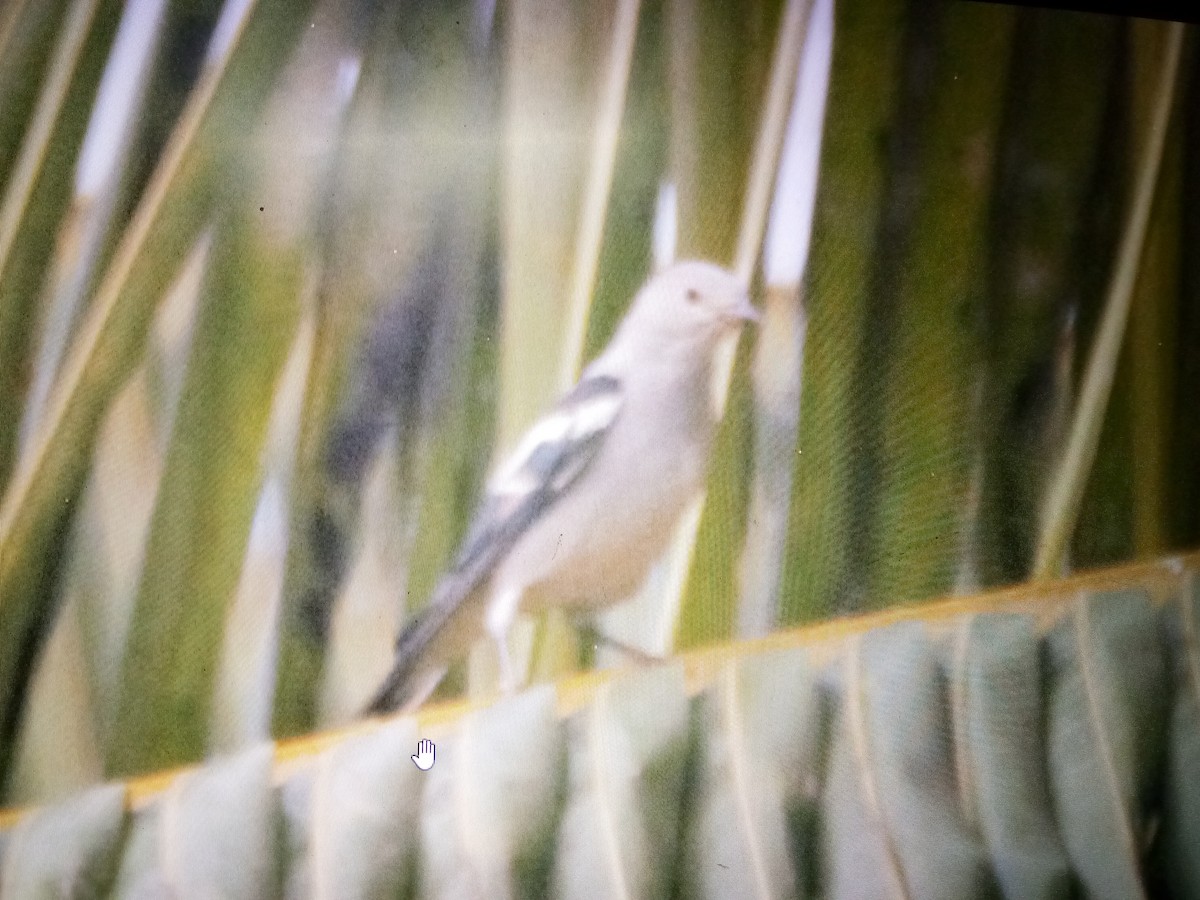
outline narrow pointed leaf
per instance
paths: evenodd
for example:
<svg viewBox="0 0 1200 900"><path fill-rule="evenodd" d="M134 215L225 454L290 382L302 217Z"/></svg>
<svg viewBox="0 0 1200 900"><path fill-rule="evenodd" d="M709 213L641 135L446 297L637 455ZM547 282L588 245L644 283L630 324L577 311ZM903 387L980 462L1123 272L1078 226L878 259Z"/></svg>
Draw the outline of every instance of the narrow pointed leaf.
<svg viewBox="0 0 1200 900"><path fill-rule="evenodd" d="M863 399L855 445L862 447L859 516L872 519L873 536L862 544L872 558L850 562L850 578L859 577L858 567L869 568L867 595L875 607L933 596L953 588L976 449L972 404L984 356L976 322L982 313L997 141L1005 100L1004 81L996 74L1008 68L1015 13L1003 5L968 6L950 3L912 5L909 56L901 75L905 82L892 144L892 182L886 221L876 251L875 285L868 320L872 335L859 352L855 382Z"/></svg>
<svg viewBox="0 0 1200 900"><path fill-rule="evenodd" d="M264 479L253 518L239 580L227 613L219 676L216 683L210 742L216 752L229 752L269 738L279 640L279 623L288 546L288 512L294 465L294 450L299 430L303 399L311 366L315 324L313 315L305 314L301 320L272 401L268 433L262 456Z"/></svg>
<svg viewBox="0 0 1200 900"><path fill-rule="evenodd" d="M625 677L601 687L589 706L574 715L569 724L570 771L567 804L559 832L554 895L567 898L614 897L658 897L667 895L680 842L680 819L689 731L689 712L681 667L669 666Z"/></svg>
<svg viewBox="0 0 1200 900"><path fill-rule="evenodd" d="M357 715L376 688L381 672L386 672L394 656L401 611L400 598L404 595L406 571L404 550L412 529L411 503L405 503L398 486L398 439L394 428L372 462L364 485L358 546L331 612L318 705L318 722L328 725L347 722Z"/></svg>
<svg viewBox="0 0 1200 900"><path fill-rule="evenodd" d="M1156 615L1140 590L1078 596L1071 613L1049 636L1051 694L1047 716L1049 772L1056 816L1071 861L1090 896L1098 898L1146 897L1142 876L1142 859L1149 826L1148 804L1161 758L1167 718L1165 653Z"/></svg>
<svg viewBox="0 0 1200 900"><path fill-rule="evenodd" d="M788 531L780 583L780 622L793 625L816 620L848 607L847 593L853 579L867 574L853 569L850 562L867 546L867 522L856 508L865 495L856 469L861 455L850 453L860 406L869 405L874 416L881 414L877 398L864 398L860 380L848 376L846 365L875 334L873 269L877 261L877 240L885 215L889 173L887 144L879 138L890 131L899 93L898 72L903 55L906 5L896 0L836 0L834 11L834 43L810 256L803 287L807 324L798 442L795 448Z"/></svg>
<svg viewBox="0 0 1200 900"><path fill-rule="evenodd" d="M547 867L551 858L553 829L560 803L564 745L562 724L555 715L553 690L543 686L467 716L453 733L441 739L431 734L436 746L436 762L426 774L421 810L420 896L432 898L503 898L546 895Z"/></svg>
<svg viewBox="0 0 1200 900"><path fill-rule="evenodd" d="M286 885L286 896L315 900L389 898L408 890L417 846L419 801L426 774L417 769L410 758L418 741L416 720L404 717L372 733L352 739L319 755L310 770L287 781L283 803L288 814L292 861Z"/></svg>
<svg viewBox="0 0 1200 900"><path fill-rule="evenodd" d="M947 695L933 645L920 624L908 623L868 633L849 657L847 683L854 757L868 819L875 834L874 845L863 843L871 852L879 882L886 886L887 896L948 897L978 896L989 889L991 882L982 847L959 812L952 757ZM835 868L837 895L860 896L852 869L853 856Z"/></svg>
<svg viewBox="0 0 1200 900"><path fill-rule="evenodd" d="M692 864L686 874L696 897L805 897L818 865L816 841L794 845L790 827L802 806L811 821L820 775L821 702L805 653L797 648L730 662L702 700L705 756L699 780L689 854Z"/></svg>
<svg viewBox="0 0 1200 900"><path fill-rule="evenodd" d="M1177 626L1173 648L1174 692L1169 730L1168 758L1164 791L1165 820L1164 825L1165 866L1168 880L1179 897L1200 896L1200 790L1200 685L1200 580L1193 571L1186 578L1175 616Z"/></svg>
<svg viewBox="0 0 1200 900"><path fill-rule="evenodd" d="M869 706L869 735L877 767L880 802L912 895L923 898L981 896L991 884L982 846L959 812L953 765L948 696L933 644L921 624L907 624L874 631L864 637L863 650Z"/></svg>
<svg viewBox="0 0 1200 900"><path fill-rule="evenodd" d="M108 887L115 870L125 822L125 786L113 784L99 787L31 815L14 830L0 860L0 896L16 898L100 897Z"/></svg>
<svg viewBox="0 0 1200 900"><path fill-rule="evenodd" d="M22 802L43 802L102 779L104 752L114 719L120 672L143 563L146 540L191 346L191 337L211 240L208 232L196 244L155 315L146 361L129 379L106 412L98 436L91 469L78 504L67 546L68 559L61 577L58 614L27 689L9 798Z"/></svg>
<svg viewBox="0 0 1200 900"><path fill-rule="evenodd" d="M833 900L907 900L911 897L891 834L886 825L880 801L877 764L868 733L866 686L860 639L848 641L840 665L827 676L837 687L838 703L822 797L822 880L826 895Z"/></svg>
<svg viewBox="0 0 1200 900"><path fill-rule="evenodd" d="M262 745L237 756L218 760L177 777L166 793L138 813L121 864L115 897L169 896L183 900L208 897L237 898L262 898L276 893L276 802L271 783L272 746Z"/></svg>
<svg viewBox="0 0 1200 900"><path fill-rule="evenodd" d="M950 674L954 708L958 785L965 815L983 836L991 866L1005 897L1051 898L1067 896L1071 885L1069 865L1057 831L1046 772L1041 649L1032 617L1023 615L970 616L959 623L956 660Z"/></svg>
<svg viewBox="0 0 1200 900"><path fill-rule="evenodd" d="M121 775L200 759L206 748L226 610L235 591L263 475L261 461L272 398L295 331L302 269L291 249L276 244L263 226L253 225L245 215L221 234L214 245L210 281L196 327L195 341L145 549L145 560L122 669L112 740L107 750L108 772Z"/></svg>

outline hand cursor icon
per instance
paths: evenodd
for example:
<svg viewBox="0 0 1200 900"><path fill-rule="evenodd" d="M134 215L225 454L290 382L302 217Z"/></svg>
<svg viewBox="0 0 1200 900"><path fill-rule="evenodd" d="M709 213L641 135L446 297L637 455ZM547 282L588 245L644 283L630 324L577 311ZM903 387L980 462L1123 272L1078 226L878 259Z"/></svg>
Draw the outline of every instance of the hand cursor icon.
<svg viewBox="0 0 1200 900"><path fill-rule="evenodd" d="M411 758L419 770L426 771L431 769L435 761L435 745L431 740L423 739L418 742L417 754L412 755Z"/></svg>

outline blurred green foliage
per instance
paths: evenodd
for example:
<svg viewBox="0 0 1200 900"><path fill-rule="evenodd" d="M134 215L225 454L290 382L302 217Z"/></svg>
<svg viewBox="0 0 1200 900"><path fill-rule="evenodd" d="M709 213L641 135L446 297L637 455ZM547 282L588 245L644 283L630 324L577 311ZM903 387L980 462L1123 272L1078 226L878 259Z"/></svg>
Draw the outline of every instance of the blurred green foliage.
<svg viewBox="0 0 1200 900"><path fill-rule="evenodd" d="M200 233L213 233L191 350L173 362L183 390L161 473L144 486L154 498L128 637L93 651L121 660L116 706L78 718L79 739L97 741L109 775L196 760L208 751L221 644L272 465L264 451L271 406L300 317L313 315L316 334L283 518L269 535L286 562L282 589L261 598L274 665L239 672L270 714L244 723L246 741L338 723L386 663L394 630L424 603L463 531L489 467L561 388L573 269L617 4L576 2L310 3L258 0L242 29L227 27L233 4L169 2L135 138L122 159L121 198L82 317L42 418L47 428L24 450L17 440L41 333L46 272L70 256L74 166L124 9L101 0L24 212L10 253L0 269L0 780L11 794L13 748L43 732L22 729L58 613L66 562L107 573L116 544L100 530L71 542L81 487L104 494L107 464L95 440L118 392L144 360L151 319ZM789 625L1027 578L1040 533L1046 489L1067 432L1126 218L1162 57L1162 27L1058 11L973 3L838 0L808 268L800 285L763 284L802 305L808 323L802 370L780 373L800 397L790 490L769 498L788 520L774 624ZM747 187L786 4L776 1L642 0L582 354L599 353L652 266L663 186L675 189L675 255L733 263ZM1128 334L1071 548L1073 568L1190 548L1200 539L1200 416L1200 299L1197 123L1200 65L1190 33ZM673 640L682 647L738 636L739 589L753 491L756 412L753 338L740 346ZM0 8L0 190L9 184L58 37L74 0ZM538 632L533 670L545 678L578 664L579 648L557 623ZM363 499L370 472L393 473L381 505ZM482 691L486 668L472 663L450 685Z"/></svg>

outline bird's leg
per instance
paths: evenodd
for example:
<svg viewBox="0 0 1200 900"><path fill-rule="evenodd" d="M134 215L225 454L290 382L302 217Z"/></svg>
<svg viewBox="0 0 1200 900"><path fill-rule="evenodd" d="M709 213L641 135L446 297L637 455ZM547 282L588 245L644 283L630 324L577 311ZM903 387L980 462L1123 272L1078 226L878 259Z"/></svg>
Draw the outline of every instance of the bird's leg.
<svg viewBox="0 0 1200 900"><path fill-rule="evenodd" d="M503 695L510 696L517 692L518 683L505 634L495 638L499 661L500 675L500 689Z"/></svg>
<svg viewBox="0 0 1200 900"><path fill-rule="evenodd" d="M647 665L662 663L667 658L646 651L625 643L606 634L597 625L593 616L586 616L576 619L576 626L586 642L596 645L603 644L611 647L640 664Z"/></svg>
<svg viewBox="0 0 1200 900"><path fill-rule="evenodd" d="M501 690L504 695L513 695L519 687L508 644L508 636L515 617L520 597L520 591L508 589L497 592L491 599L485 617L486 627L497 649L500 672Z"/></svg>

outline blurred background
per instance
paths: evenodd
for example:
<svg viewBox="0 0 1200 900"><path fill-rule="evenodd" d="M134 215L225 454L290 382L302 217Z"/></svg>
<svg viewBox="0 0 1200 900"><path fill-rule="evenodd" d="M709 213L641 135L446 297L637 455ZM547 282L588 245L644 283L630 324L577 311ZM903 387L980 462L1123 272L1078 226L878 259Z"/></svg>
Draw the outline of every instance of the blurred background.
<svg viewBox="0 0 1200 900"><path fill-rule="evenodd" d="M1179 55L1165 23L989 4L887 0L645 0L380 3L367 0L6 0L0 11L0 797L7 805L55 799L86 784L349 721L388 667L395 632L425 600L454 551L490 467L605 343L641 281L672 258L711 258L752 279L766 322L729 360L725 415L708 489L638 598L603 618L606 633L661 654L839 616L1196 547L1200 540L1200 260L1200 72L1191 31ZM610 661L553 616L522 628L520 650L534 681ZM485 694L495 686L488 659L479 655L452 676L443 693ZM1165 131L1153 128L1157 109L1174 110Z"/></svg>

